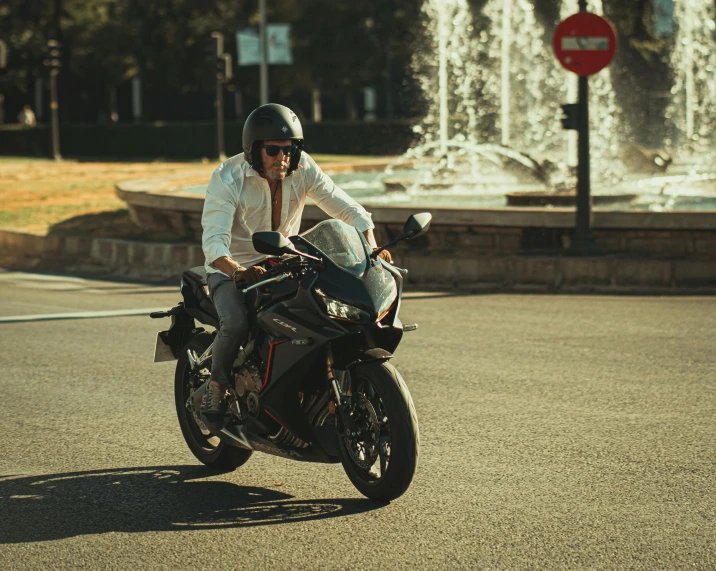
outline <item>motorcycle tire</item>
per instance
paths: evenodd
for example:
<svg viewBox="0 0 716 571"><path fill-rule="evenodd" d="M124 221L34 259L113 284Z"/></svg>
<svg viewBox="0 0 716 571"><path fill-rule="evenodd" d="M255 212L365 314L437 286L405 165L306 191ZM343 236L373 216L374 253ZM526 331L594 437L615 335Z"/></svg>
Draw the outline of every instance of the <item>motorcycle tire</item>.
<svg viewBox="0 0 716 571"><path fill-rule="evenodd" d="M208 333L199 333L184 348L178 360L175 376L175 404L180 427L186 443L193 454L198 460L209 467L224 471L232 471L246 463L251 456L253 451L227 445L218 438L207 431L203 431L196 422L192 413L186 408L186 402L190 395L190 366L186 350L192 349L197 355L202 355L213 341L212 335ZM204 366L210 370L211 364L210 359Z"/></svg>
<svg viewBox="0 0 716 571"><path fill-rule="evenodd" d="M405 382L396 368L387 362L367 362L355 366L351 372L353 399L351 415L361 430L361 436L354 438L346 436L339 437L339 449L342 465L347 475L356 488L365 496L376 501L388 502L401 496L408 488L416 471L419 455L419 433L417 416L412 398ZM390 449L381 451L375 458L376 442L378 451L386 441ZM380 464L378 478L373 472L376 467L375 463ZM386 466L383 465L384 455L387 451Z"/></svg>

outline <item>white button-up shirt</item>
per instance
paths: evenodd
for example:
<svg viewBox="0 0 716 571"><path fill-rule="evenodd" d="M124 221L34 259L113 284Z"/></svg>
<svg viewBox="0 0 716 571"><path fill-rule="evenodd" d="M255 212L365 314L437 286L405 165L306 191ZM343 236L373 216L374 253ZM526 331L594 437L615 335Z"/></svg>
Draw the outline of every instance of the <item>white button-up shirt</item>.
<svg viewBox="0 0 716 571"><path fill-rule="evenodd" d="M251 239L253 233L272 229L272 211L269 184L248 164L242 153L224 161L213 173L207 188L202 217L202 245L207 273L221 272L210 265L218 258L225 256L230 257L246 268L266 257L254 250ZM287 237L298 234L306 197L310 197L327 214L352 226L363 232L374 227L370 214L331 180L308 154L303 151L297 170L282 180L282 206L279 226L277 230Z"/></svg>

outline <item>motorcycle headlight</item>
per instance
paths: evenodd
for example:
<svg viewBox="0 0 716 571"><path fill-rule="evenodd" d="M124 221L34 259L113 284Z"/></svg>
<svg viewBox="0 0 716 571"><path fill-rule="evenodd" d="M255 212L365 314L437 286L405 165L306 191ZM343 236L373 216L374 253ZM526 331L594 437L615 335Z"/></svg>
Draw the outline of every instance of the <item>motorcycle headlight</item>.
<svg viewBox="0 0 716 571"><path fill-rule="evenodd" d="M328 315L333 318L358 323L364 323L370 321L370 314L359 308L328 296L319 289L314 289L315 292L322 303Z"/></svg>

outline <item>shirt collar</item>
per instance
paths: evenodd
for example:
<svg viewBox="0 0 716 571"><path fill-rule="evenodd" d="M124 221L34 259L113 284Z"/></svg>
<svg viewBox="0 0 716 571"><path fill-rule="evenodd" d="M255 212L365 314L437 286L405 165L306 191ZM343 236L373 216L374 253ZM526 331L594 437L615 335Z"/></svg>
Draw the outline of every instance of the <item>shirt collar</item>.
<svg viewBox="0 0 716 571"><path fill-rule="evenodd" d="M259 173L245 160L243 163L243 168L246 172L246 176L249 177L260 177Z"/></svg>

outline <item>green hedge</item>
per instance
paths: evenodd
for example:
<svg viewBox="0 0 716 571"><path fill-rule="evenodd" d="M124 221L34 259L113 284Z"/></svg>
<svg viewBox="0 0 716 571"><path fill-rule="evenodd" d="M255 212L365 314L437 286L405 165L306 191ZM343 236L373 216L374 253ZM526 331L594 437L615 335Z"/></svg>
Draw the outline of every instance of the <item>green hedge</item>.
<svg viewBox="0 0 716 571"><path fill-rule="evenodd" d="M215 124L209 122L193 123L90 125L62 125L60 131L60 151L64 157L117 159L126 158L160 158L197 159L216 156L216 137ZM307 151L315 153L384 155L401 154L414 142L413 122L402 121L349 122L339 121L303 124ZM49 157L51 153L51 132L47 125L34 128L20 128L9 126L0 128L0 155ZM225 143L227 155L241 153L241 134L243 123L225 123Z"/></svg>

